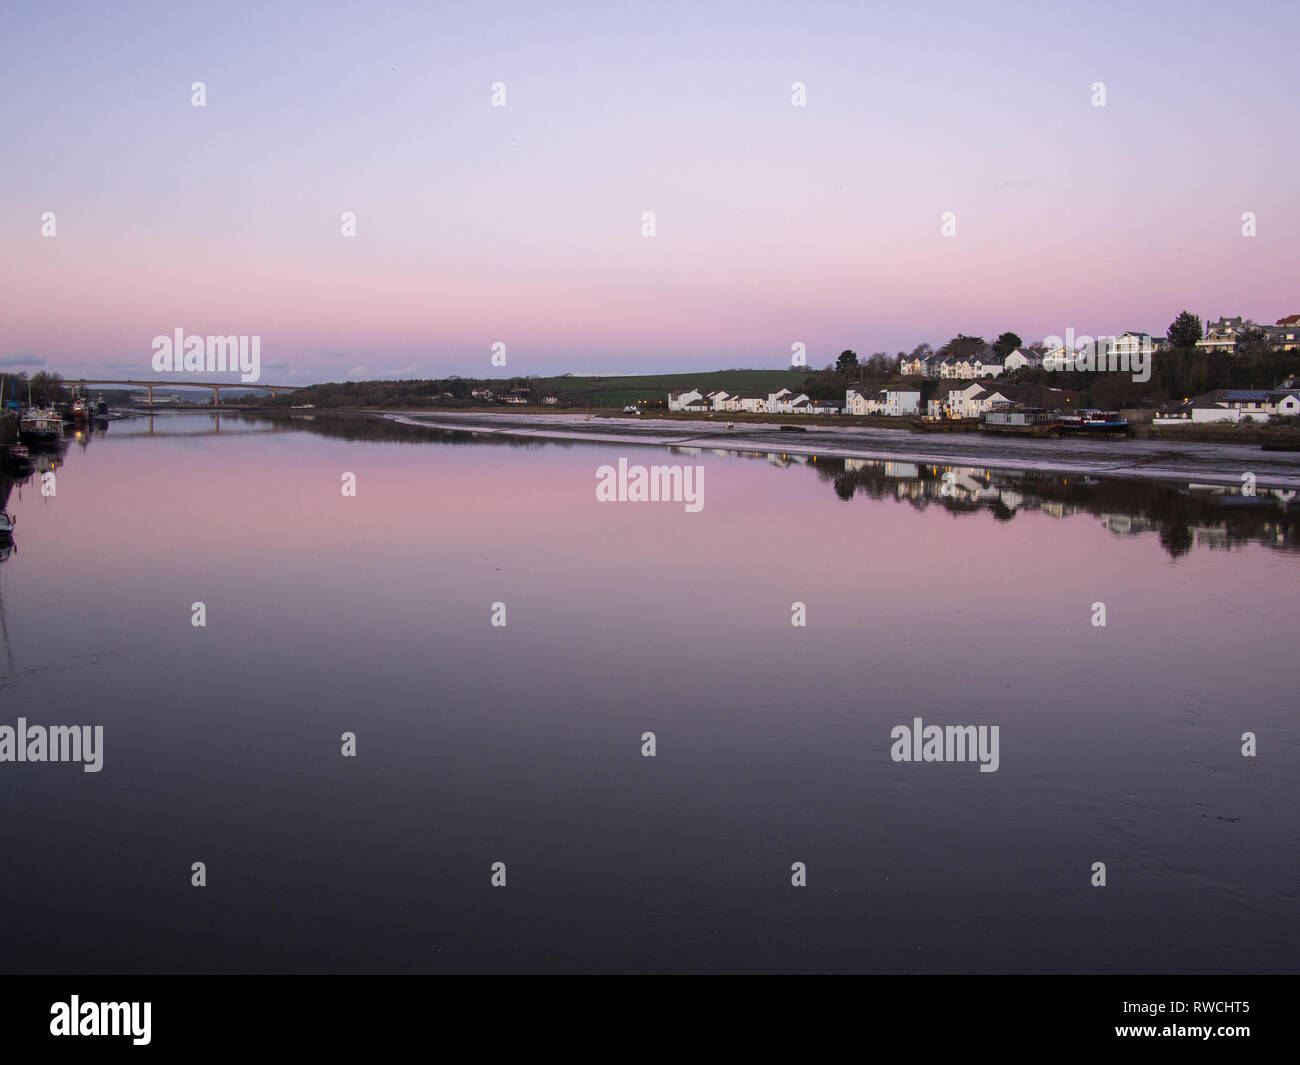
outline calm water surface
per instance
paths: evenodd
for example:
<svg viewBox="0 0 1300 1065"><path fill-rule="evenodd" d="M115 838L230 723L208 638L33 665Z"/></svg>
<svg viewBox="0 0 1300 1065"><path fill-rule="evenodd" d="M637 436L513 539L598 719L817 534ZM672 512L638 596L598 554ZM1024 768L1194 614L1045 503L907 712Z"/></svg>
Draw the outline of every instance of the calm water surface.
<svg viewBox="0 0 1300 1065"><path fill-rule="evenodd" d="M0 970L9 972L514 971L1295 972L1299 945L1295 632L1300 618L1296 504L1172 486L906 463L831 462L606 443L485 440L320 418L285 425L195 413L119 422L63 455L52 499L35 480L8 487L17 548L0 562L0 723L103 724L104 767L0 763L5 861L0 866ZM619 459L703 465L706 506L596 502L596 467ZM999 725L1001 765L894 763L889 730L912 722ZM340 757L342 732L356 732L358 757ZM192 862L207 863L208 887L190 886ZM1257 734L1259 757L1242 757L1242 732ZM793 862L806 862L808 887L791 887ZM489 885L495 861L507 863L507 887ZM643 732L656 733L657 757L641 757ZM1107 863L1107 887L1090 886L1096 861ZM793 602L806 604L807 627L791 626ZM1107 627L1092 626L1092 603L1106 603ZM506 603L507 627L489 624L495 602ZM356 498L341 495L343 473L356 473ZM208 625L191 625L191 604L202 601Z"/></svg>

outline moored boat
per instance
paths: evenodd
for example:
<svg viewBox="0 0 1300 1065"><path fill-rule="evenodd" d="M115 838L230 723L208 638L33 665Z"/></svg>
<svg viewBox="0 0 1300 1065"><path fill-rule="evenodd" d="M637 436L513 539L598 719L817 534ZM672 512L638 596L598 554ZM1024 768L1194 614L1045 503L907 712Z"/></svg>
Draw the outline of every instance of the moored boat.
<svg viewBox="0 0 1300 1065"><path fill-rule="evenodd" d="M1045 411L1040 408L1015 407L990 410L983 416L982 431L992 434L1044 437L1060 435L1062 427L1055 413Z"/></svg>
<svg viewBox="0 0 1300 1065"><path fill-rule="evenodd" d="M20 474L29 472L35 468L28 449L24 444L16 443L8 446L5 450L5 465L8 470Z"/></svg>
<svg viewBox="0 0 1300 1065"><path fill-rule="evenodd" d="M50 446L58 443L63 438L63 420L59 413L52 408L48 409L27 408L22 413L20 419L20 438L24 444L35 447Z"/></svg>
<svg viewBox="0 0 1300 1065"><path fill-rule="evenodd" d="M15 520L11 515L4 511L0 511L0 541L7 541L11 539L14 531L15 524Z"/></svg>
<svg viewBox="0 0 1300 1065"><path fill-rule="evenodd" d="M1113 433L1126 433L1128 428L1128 421L1120 416L1117 411L1083 410L1073 414L1063 415L1059 417L1063 432L1075 434Z"/></svg>
<svg viewBox="0 0 1300 1065"><path fill-rule="evenodd" d="M910 424L912 429L923 432L972 432L981 430L981 421L977 418L948 418L923 416L912 419Z"/></svg>

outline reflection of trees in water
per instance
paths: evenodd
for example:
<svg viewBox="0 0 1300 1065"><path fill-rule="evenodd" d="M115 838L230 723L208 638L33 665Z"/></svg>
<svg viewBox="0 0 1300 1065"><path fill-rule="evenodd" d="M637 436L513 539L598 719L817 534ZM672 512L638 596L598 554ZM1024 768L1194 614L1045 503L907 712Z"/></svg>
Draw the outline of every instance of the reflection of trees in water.
<svg viewBox="0 0 1300 1065"><path fill-rule="evenodd" d="M1186 555L1201 538L1207 545L1229 547L1253 541L1284 550L1300 550L1300 511L1264 494L1249 501L1233 488L1214 494L1193 493L1183 486L1158 481L1102 479L1036 471L996 471L979 468L881 460L818 458L816 463L783 456L778 465L806 466L831 483L838 498L847 501L859 494L875 499L905 500L917 510L937 505L956 515L988 512L999 522L1012 522L1021 510L1046 511L1059 518L1082 511L1104 520L1113 531L1126 535L1154 531L1171 558ZM596 441L556 440L409 425L381 417L316 411L309 415L239 415L249 421L263 421L291 431L305 431L352 441L494 445L530 449L583 446ZM772 462L776 453L727 450L728 454ZM657 445L625 445L655 450ZM952 474L945 494L944 474Z"/></svg>
<svg viewBox="0 0 1300 1065"><path fill-rule="evenodd" d="M906 461L817 458L762 451L725 449L722 453L787 466L805 466L830 483L837 497L847 502L859 494L875 500L904 500L918 510L937 505L956 515L988 512L999 522L1012 522L1021 510L1043 511L1059 518L1083 512L1103 520L1112 531L1123 536L1154 531L1171 558L1183 557L1200 541L1209 546L1230 547L1254 541L1286 552L1300 549L1300 508L1269 497L1266 492L1251 500L1230 487L1220 492L1193 492L1185 486L1150 480L1101 479L1036 471L1003 471ZM375 414L316 410L309 412L232 412L226 416L276 431L301 432L358 442L496 446L529 449L582 447L602 441L563 440L405 424ZM628 442L623 447L658 451L658 444ZM952 475L945 491L945 474Z"/></svg>
<svg viewBox="0 0 1300 1065"><path fill-rule="evenodd" d="M847 501L859 494L875 499L905 500L918 510L937 505L957 515L988 511L997 521L1012 521L1020 510L1046 511L1059 518L1083 512L1102 519L1116 534L1129 535L1153 531L1170 557L1184 557L1199 541L1210 547L1231 547L1254 542L1284 551L1300 550L1300 509L1263 491L1249 498L1233 487L1195 492L1184 485L1148 480L1100 479L1034 471L998 471L969 467L919 465L915 476L901 476L889 470L901 464L878 460L819 459L813 469L831 484L837 498ZM955 475L948 483L949 494L945 494L944 473Z"/></svg>

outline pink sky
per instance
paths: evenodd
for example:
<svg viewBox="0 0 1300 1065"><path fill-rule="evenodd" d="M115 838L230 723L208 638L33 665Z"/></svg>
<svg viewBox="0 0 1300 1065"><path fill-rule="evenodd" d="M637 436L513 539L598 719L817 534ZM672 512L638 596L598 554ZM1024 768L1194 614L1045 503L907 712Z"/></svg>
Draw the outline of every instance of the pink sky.
<svg viewBox="0 0 1300 1065"><path fill-rule="evenodd" d="M896 351L964 332L992 337L1010 328L1028 342L1050 334L1163 331L1178 313L1245 315L1267 323L1300 310L1293 251L1300 236L1292 191L1299 158L1291 52L1298 21L1294 5L1245 3L1226 21L1197 18L1197 7L1091 5L1083 12L1009 3L991 13L943 3L881 13L828 3L794 11L782 5L559 7L543 15L518 5L479 15L397 4L374 13L352 5L202 6L184 11L147 3L127 13L45 6L13 17L0 88L13 105L0 119L7 163L0 199L0 362L10 368L146 377L152 336L173 331L261 336L264 380L283 383L371 376L491 375L491 344L507 344L507 373L628 372L785 365L795 341L821 366L842 349ZM357 213L357 237L340 235L342 211ZM208 106L191 107L190 85L204 80ZM956 237L939 235L945 211L957 214ZM506 84L507 106L491 107L491 84ZM1242 237L1242 212L1255 212L1257 236ZM791 106L793 82L806 84L807 107ZM656 213L656 236L641 236L642 212ZM56 213L57 236L41 236L44 211ZM1106 83L1106 107L1092 106L1094 82Z"/></svg>

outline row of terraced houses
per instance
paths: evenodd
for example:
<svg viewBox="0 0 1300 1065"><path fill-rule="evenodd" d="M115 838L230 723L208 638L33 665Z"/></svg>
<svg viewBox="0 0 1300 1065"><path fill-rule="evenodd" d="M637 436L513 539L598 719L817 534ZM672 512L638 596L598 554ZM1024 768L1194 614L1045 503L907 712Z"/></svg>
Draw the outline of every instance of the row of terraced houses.
<svg viewBox="0 0 1300 1065"><path fill-rule="evenodd" d="M987 383L962 381L937 385L923 404L921 387L907 384L892 385L884 389L853 387L847 389L845 400L820 400L784 388L772 393L733 394L722 390L706 393L693 389L669 392L667 408L671 411L703 413L828 414L872 415L901 417L925 414L932 417L975 418L1001 403L1015 402L1016 398L1010 386L996 387Z"/></svg>
<svg viewBox="0 0 1300 1065"><path fill-rule="evenodd" d="M1063 346L1045 347L1022 346L1003 358L993 354L960 358L936 353L923 356L906 356L899 360L899 373L906 376L969 380L996 377L1025 368L1061 369L1077 354ZM1258 325L1241 316L1227 317L1205 322L1203 338L1194 345L1199 351L1235 354L1237 346L1251 329L1259 329L1273 347L1281 351L1300 351L1300 314L1292 314L1280 319L1273 325ZM1113 365L1119 364L1120 357L1142 353L1158 353L1169 345L1165 338L1137 331L1126 331L1120 335L1099 338L1098 353Z"/></svg>
<svg viewBox="0 0 1300 1065"><path fill-rule="evenodd" d="M844 405L835 400L814 400L806 394L783 388L773 393L729 393L723 390L706 393L693 389L668 392L668 411L702 412L839 414Z"/></svg>

